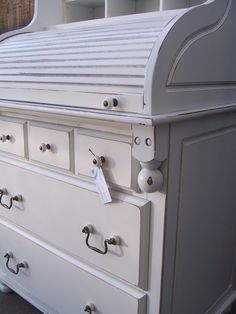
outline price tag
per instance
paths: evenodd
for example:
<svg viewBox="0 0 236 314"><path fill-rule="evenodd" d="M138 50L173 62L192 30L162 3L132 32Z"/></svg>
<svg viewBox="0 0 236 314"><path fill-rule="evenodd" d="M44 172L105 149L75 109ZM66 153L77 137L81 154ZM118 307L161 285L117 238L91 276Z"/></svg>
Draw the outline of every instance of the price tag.
<svg viewBox="0 0 236 314"><path fill-rule="evenodd" d="M92 176L94 177L96 185L100 198L104 205L105 204L113 202L106 182L103 171L101 167L94 167L92 170Z"/></svg>

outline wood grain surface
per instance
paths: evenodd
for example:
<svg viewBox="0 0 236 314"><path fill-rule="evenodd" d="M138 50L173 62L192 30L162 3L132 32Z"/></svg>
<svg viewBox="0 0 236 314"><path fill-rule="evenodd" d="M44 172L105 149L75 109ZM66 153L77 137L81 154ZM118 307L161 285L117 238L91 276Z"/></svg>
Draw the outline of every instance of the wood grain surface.
<svg viewBox="0 0 236 314"><path fill-rule="evenodd" d="M3 33L12 30L20 28L28 24L31 20L33 16L34 8L34 0L1 0L0 3L0 33Z"/></svg>

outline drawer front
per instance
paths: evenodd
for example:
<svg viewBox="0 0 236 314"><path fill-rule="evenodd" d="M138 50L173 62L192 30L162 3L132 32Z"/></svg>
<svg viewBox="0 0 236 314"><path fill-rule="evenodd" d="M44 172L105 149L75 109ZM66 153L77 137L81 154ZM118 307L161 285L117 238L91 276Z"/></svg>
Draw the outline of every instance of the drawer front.
<svg viewBox="0 0 236 314"><path fill-rule="evenodd" d="M29 128L29 151L30 159L34 161L61 168L68 170L70 170L70 141L71 131L60 129L53 129L49 128L30 125Z"/></svg>
<svg viewBox="0 0 236 314"><path fill-rule="evenodd" d="M9 205L11 196L23 195L23 202L13 201L13 207L9 210L0 205L0 215L33 232L51 243L67 252L83 259L134 284L146 288L147 278L148 250L149 218L149 208L150 204L143 200L139 200L138 204L130 203L114 199L112 203L103 205L100 200L98 194L58 180L14 166L0 162L0 172L3 174L0 178L0 187L7 189L9 194L3 196L2 201ZM93 232L89 235L88 244L104 252L105 246L104 240L118 236L119 240L117 244L108 244L108 252L105 254L101 254L93 250L86 245L86 238L88 234L82 232L83 228L89 225L93 226Z"/></svg>
<svg viewBox="0 0 236 314"><path fill-rule="evenodd" d="M24 123L13 122L0 120L0 150L5 152L10 153L17 155L21 157L25 157L25 153L24 132Z"/></svg>
<svg viewBox="0 0 236 314"><path fill-rule="evenodd" d="M90 150L96 155L101 157L102 155L105 159L105 162L103 164L103 169L105 177L107 181L113 183L127 187L131 187L131 167L132 163L131 150L131 144L105 139L98 138L80 134L77 134L77 147L76 151L77 155L77 168L78 174L86 175L87 176L91 176L92 170L94 166L93 161L94 157L90 151Z"/></svg>
<svg viewBox="0 0 236 314"><path fill-rule="evenodd" d="M73 265L20 235L14 231L0 224L0 237L1 241L0 252L0 266L1 268L0 277L13 286L20 289L21 293L29 294L43 303L42 307L45 313L75 314L80 313L84 313L85 306L90 302L96 307L94 312L104 314L119 314L123 313L138 314L145 314L145 295L140 293L135 297L97 278L74 265ZM18 263L25 262L26 268L20 268L18 275L13 274L7 269L6 265L7 259L3 256L8 252L13 253L13 257L9 259L9 267L16 271Z"/></svg>

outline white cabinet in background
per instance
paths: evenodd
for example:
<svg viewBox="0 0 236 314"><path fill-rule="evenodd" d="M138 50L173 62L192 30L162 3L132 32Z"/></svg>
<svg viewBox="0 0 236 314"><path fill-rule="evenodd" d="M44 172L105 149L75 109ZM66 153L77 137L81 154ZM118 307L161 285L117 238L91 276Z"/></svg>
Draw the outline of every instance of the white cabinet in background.
<svg viewBox="0 0 236 314"><path fill-rule="evenodd" d="M106 17L112 17L124 15L145 13L149 12L153 12L165 10L185 8L201 4L206 0L65 0L65 11L66 23L71 22L94 19Z"/></svg>
<svg viewBox="0 0 236 314"><path fill-rule="evenodd" d="M83 20L87 20L100 18L104 18L105 16L105 0L66 0L65 3L65 13L66 23L74 22Z"/></svg>

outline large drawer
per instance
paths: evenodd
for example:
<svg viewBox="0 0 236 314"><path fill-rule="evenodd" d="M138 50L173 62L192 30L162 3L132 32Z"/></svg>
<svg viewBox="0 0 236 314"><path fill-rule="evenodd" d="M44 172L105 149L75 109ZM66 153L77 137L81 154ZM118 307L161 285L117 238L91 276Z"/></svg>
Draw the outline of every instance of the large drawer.
<svg viewBox="0 0 236 314"><path fill-rule="evenodd" d="M0 206L0 215L29 230L68 253L79 257L140 287L146 287L147 281L149 225L149 202L144 200L132 197L127 201L113 199L112 203L106 205L102 204L97 193L79 187L41 174L2 162L0 162L0 188L6 188L9 194L2 197L2 201L8 205L10 204L10 198L19 195L23 196L23 201L14 201L11 210ZM93 231L89 237L88 244L103 251L105 247L104 240L118 236L119 240L116 245L108 244L108 251L105 255L96 252L87 246L86 241L87 234L82 232L83 228L89 225L93 227Z"/></svg>
<svg viewBox="0 0 236 314"><path fill-rule="evenodd" d="M4 120L0 120L0 150L9 153L17 155L21 157L25 157L25 143L24 130L24 126L25 126L23 122L8 121Z"/></svg>
<svg viewBox="0 0 236 314"><path fill-rule="evenodd" d="M0 269L1 267L0 277L14 288L25 296L40 300L37 305L46 313L75 314L84 312L85 306L92 303L96 309L91 313L110 314L119 314L123 313L136 314L145 314L145 294L136 292L129 294L84 271L78 267L59 257L12 230L0 224ZM13 255L9 260L8 266L16 272L18 263L25 262L25 268L19 268L19 272L17 275L10 272L6 266L7 258L3 256L10 251Z"/></svg>

